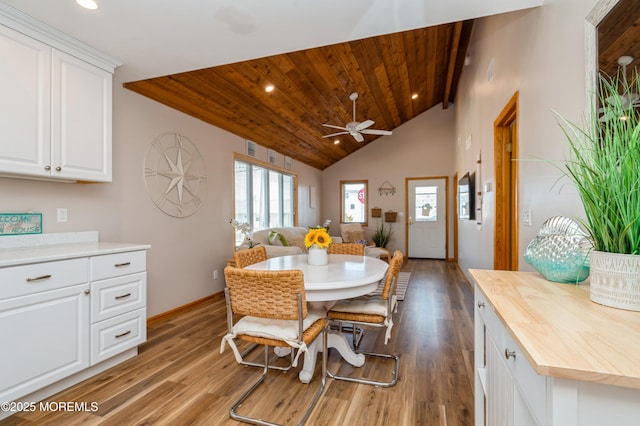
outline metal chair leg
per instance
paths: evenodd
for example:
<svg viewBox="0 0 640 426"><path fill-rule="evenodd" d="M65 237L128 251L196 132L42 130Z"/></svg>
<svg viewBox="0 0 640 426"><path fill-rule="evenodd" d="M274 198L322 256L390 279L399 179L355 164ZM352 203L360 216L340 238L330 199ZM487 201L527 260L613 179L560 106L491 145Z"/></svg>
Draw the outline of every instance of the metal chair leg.
<svg viewBox="0 0 640 426"><path fill-rule="evenodd" d="M365 357L369 357L380 358L394 361L393 378L389 381L378 381L365 378L357 378L335 374L328 370L327 369L327 374L330 378L364 384L373 385L379 387L392 387L397 383L399 375L399 363L400 361L399 356L390 354L385 354L361 351L358 351L355 345L355 332L354 335L354 352L365 355ZM339 328L343 327L342 321L336 321ZM360 329L356 327L356 322L351 325L355 329Z"/></svg>
<svg viewBox="0 0 640 426"><path fill-rule="evenodd" d="M230 409L230 417L235 420L251 424L266 426L280 426L279 424L270 422L266 420L246 416L239 414L236 410L242 406L242 404L264 380L270 368L268 364L269 354L269 346L265 346L264 368L262 374L258 379L239 399ZM300 426L304 425L318 402L325 388L327 372L327 331L326 326L322 333L323 344L322 371L321 383L311 402L300 421L297 425Z"/></svg>
<svg viewBox="0 0 640 426"><path fill-rule="evenodd" d="M259 363L250 361L246 361L243 359L260 345L254 343L245 350L245 351L240 354L243 360L240 364L243 365L262 368L265 366L263 363ZM292 367L294 356L293 350L291 351L289 356L290 360L288 365L284 367L276 366L272 366L268 367L272 370L289 371Z"/></svg>

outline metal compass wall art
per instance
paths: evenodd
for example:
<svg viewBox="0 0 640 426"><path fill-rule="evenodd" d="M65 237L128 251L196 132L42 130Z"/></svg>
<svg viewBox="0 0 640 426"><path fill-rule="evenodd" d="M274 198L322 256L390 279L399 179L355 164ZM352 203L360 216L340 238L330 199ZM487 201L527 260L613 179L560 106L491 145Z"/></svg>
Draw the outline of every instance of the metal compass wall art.
<svg viewBox="0 0 640 426"><path fill-rule="evenodd" d="M201 206L207 191L207 181L206 168L202 157L194 144L183 135L176 133L166 133L156 138L152 143L146 155L144 167L144 174L147 191L152 200L159 209L168 215L180 218L193 215Z"/></svg>

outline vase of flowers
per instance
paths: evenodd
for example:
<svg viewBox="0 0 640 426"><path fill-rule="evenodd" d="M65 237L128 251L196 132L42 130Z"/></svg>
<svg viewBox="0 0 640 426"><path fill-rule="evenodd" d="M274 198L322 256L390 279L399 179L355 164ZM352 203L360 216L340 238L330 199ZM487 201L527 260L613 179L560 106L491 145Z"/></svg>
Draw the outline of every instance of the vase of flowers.
<svg viewBox="0 0 640 426"><path fill-rule="evenodd" d="M305 246L308 250L308 263L311 265L320 266L328 264L328 258L327 247L331 244L332 240L328 233L326 228L322 227L317 228L310 228L304 239Z"/></svg>
<svg viewBox="0 0 640 426"><path fill-rule="evenodd" d="M251 227L249 223L241 223L234 219L231 219L230 222L236 232L239 232L243 234L244 238L243 244L247 244L251 249L259 244L254 242L251 236Z"/></svg>

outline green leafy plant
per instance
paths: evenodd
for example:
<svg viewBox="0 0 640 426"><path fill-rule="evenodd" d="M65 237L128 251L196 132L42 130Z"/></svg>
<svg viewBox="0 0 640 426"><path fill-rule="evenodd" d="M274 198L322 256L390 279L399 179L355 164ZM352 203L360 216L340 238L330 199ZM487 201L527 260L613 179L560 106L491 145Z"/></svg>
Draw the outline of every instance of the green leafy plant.
<svg viewBox="0 0 640 426"><path fill-rule="evenodd" d="M380 222L377 226L373 235L372 239L374 243L375 243L377 247L385 248L389 241L392 234L391 225L387 228L384 223Z"/></svg>
<svg viewBox="0 0 640 426"><path fill-rule="evenodd" d="M600 74L598 98L601 109L594 105L587 123L582 127L568 121L556 113L560 125L569 143L570 151L569 159L564 162L563 172L575 184L584 207L586 218L583 224L591 236L595 250L606 252L624 254L640 254L640 116L633 104L632 94L640 93L640 76L635 71L630 83L620 71L615 78Z"/></svg>

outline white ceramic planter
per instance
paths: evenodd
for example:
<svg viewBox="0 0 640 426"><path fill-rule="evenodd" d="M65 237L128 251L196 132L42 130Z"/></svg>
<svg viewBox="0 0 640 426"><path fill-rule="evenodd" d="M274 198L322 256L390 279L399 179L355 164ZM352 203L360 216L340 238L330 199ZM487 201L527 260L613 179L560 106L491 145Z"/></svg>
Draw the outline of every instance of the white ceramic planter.
<svg viewBox="0 0 640 426"><path fill-rule="evenodd" d="M319 266L328 265L328 254L326 249L311 247L308 251L308 261L309 265Z"/></svg>
<svg viewBox="0 0 640 426"><path fill-rule="evenodd" d="M640 255L631 255L592 251L590 259L590 299L594 302L611 307L635 311L640 311Z"/></svg>

